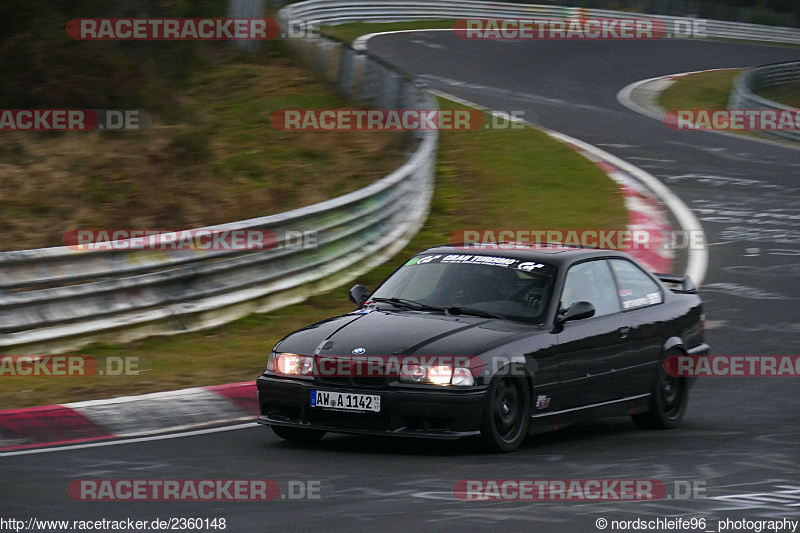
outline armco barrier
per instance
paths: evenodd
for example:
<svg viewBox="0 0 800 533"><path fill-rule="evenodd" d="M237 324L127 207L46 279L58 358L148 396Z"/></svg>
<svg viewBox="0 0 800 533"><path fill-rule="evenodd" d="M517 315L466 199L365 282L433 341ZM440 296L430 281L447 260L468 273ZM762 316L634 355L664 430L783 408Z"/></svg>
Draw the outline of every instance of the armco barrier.
<svg viewBox="0 0 800 533"><path fill-rule="evenodd" d="M60 353L97 341L125 342L150 335L184 332L220 324L252 312L263 312L287 305L346 282L382 262L401 249L418 230L426 218L432 196L437 142L436 131L419 132L406 162L392 173L367 187L341 197L285 213L206 228L214 230L269 229L275 232L278 246L268 251L166 251L112 250L77 252L66 247L0 252L0 353ZM308 66L355 100L382 107L432 109L437 105L422 87L365 54L356 52L346 44L323 38L292 40ZM315 231L318 243L315 249L285 246L287 231Z"/></svg>
<svg viewBox="0 0 800 533"><path fill-rule="evenodd" d="M498 18L563 18L570 17L593 18L645 18L662 20L670 27L668 23L681 22L683 27L698 20L691 18L645 14L609 10L546 5L502 3L465 0L389 0L381 2L371 2L363 0L351 0L344 2L337 0L308 0L308 1L290 5L280 11L284 20L315 22L322 24L336 24L359 21L372 22L390 22L404 20L427 19ZM707 37L743 40L800 44L800 29L713 20L704 20L703 29Z"/></svg>
<svg viewBox="0 0 800 533"><path fill-rule="evenodd" d="M778 103L759 96L754 92L768 88L800 80L800 61L796 61L768 65L747 69L735 79L728 105L729 109L768 109L778 111L798 111L794 108ZM800 134L796 131L764 131L763 133L796 141L800 141Z"/></svg>

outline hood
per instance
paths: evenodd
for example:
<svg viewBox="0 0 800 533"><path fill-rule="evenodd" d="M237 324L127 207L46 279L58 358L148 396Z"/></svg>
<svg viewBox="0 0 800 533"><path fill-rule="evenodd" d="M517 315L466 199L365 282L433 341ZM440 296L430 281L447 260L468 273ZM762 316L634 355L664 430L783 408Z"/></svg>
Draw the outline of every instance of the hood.
<svg viewBox="0 0 800 533"><path fill-rule="evenodd" d="M374 356L401 355L477 355L521 336L529 335L539 330L538 326L462 315L457 316L410 311L371 310L367 312L357 312L321 322L294 332L281 341L276 349L280 351L310 355L318 353L325 355L351 355L354 349L361 348L365 351L357 355Z"/></svg>

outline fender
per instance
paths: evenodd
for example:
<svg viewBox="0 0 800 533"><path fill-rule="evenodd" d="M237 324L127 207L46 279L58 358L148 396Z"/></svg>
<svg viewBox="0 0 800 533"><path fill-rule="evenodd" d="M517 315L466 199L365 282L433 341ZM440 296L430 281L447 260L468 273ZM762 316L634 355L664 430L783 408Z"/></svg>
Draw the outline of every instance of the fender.
<svg viewBox="0 0 800 533"><path fill-rule="evenodd" d="M528 377L531 370L535 370L536 361L526 361L525 357L521 355L505 356L495 355L493 356L482 356L481 359L483 363L483 373L486 384L490 381L501 371L510 370L513 375L518 375L522 377ZM533 365L533 369L526 368L529 365Z"/></svg>

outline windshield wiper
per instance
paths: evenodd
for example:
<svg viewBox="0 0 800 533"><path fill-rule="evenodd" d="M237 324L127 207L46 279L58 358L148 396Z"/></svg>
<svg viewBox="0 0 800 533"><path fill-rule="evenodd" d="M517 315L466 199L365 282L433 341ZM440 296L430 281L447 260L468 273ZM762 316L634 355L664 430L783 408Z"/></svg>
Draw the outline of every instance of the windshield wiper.
<svg viewBox="0 0 800 533"><path fill-rule="evenodd" d="M489 318L505 319L504 317L485 311L477 309L465 307L457 306L451 306L445 310L450 314L456 315L460 314L477 316Z"/></svg>
<svg viewBox="0 0 800 533"><path fill-rule="evenodd" d="M370 299L375 302L384 302L392 304L396 306L414 310L426 311L445 312L454 315L468 315L489 318L505 319L504 317L485 311L477 309L459 306L439 307L426 304L412 300L401 298L383 298L379 297Z"/></svg>
<svg viewBox="0 0 800 533"><path fill-rule="evenodd" d="M396 306L414 310L444 312L443 308L438 307L425 304L411 300L400 298L383 298L379 297L377 298L371 298L371 301L378 302L384 302L392 304Z"/></svg>

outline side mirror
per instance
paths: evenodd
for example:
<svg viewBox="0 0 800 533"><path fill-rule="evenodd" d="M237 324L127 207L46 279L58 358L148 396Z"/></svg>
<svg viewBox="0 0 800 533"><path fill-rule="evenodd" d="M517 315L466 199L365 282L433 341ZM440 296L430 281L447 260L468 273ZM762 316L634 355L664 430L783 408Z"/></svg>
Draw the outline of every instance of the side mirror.
<svg viewBox="0 0 800 533"><path fill-rule="evenodd" d="M362 285L355 285L350 289L349 294L349 299L354 303L359 306L363 305L363 304L367 299L369 295L367 288Z"/></svg>
<svg viewBox="0 0 800 533"><path fill-rule="evenodd" d="M585 319L594 316L596 311L594 306L590 303L585 301L579 301L574 303L562 314L557 318L557 322L561 324L569 321Z"/></svg>

